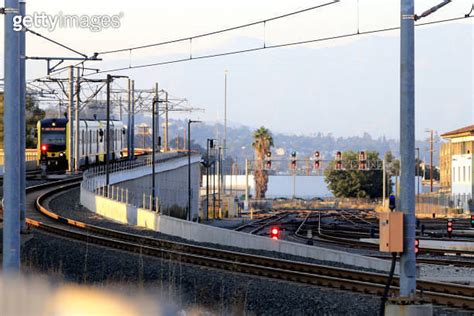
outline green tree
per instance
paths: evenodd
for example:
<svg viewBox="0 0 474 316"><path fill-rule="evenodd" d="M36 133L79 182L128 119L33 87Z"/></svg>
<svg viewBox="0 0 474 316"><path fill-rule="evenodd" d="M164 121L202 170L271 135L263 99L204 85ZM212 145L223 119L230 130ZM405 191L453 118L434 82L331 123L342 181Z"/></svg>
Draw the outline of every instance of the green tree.
<svg viewBox="0 0 474 316"><path fill-rule="evenodd" d="M331 161L328 167L325 171L325 181L335 197L369 198L378 198L382 196L383 183L382 176L382 170L358 170L358 153L353 151L348 151L343 153L342 158L342 168L348 170L338 170L334 169L335 161ZM369 168L377 163L379 166L381 162L377 152L372 152L368 151L366 155L368 163L367 165Z"/></svg>
<svg viewBox="0 0 474 316"><path fill-rule="evenodd" d="M256 196L257 199L261 199L265 198L265 194L267 190L268 186L268 171L263 169L263 161L265 157L266 152L270 151L270 150L273 145L273 138L269 130L262 126L253 133L253 141L252 146L255 152L254 173Z"/></svg>
<svg viewBox="0 0 474 316"><path fill-rule="evenodd" d="M32 96L28 95L26 97L26 148L36 148L37 143L37 139L34 132L37 126L37 122L45 117L45 111L39 108L37 101Z"/></svg>

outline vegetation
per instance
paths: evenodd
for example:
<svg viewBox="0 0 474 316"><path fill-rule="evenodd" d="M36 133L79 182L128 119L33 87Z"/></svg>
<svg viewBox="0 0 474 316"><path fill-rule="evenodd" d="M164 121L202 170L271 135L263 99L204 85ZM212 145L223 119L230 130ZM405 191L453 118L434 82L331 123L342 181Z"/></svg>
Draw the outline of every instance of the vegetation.
<svg viewBox="0 0 474 316"><path fill-rule="evenodd" d="M329 188L335 197L368 198L378 198L382 196L383 185L382 174L382 170L358 170L358 153L353 151L343 152L342 159L342 167L349 170L335 170L335 161L331 161L328 168L325 171L325 180ZM377 152L370 151L366 152L367 160L371 162L377 161L381 162Z"/></svg>
<svg viewBox="0 0 474 316"><path fill-rule="evenodd" d="M268 186L268 171L264 169L264 160L266 153L270 151L271 147L274 145L272 136L269 130L262 126L253 133L253 141L252 146L255 152L254 174L256 193L256 199L264 199Z"/></svg>
<svg viewBox="0 0 474 316"><path fill-rule="evenodd" d="M33 97L27 95L26 100L26 148L35 148L37 144L37 138L35 135L35 131L37 126L37 122L45 117L45 111L39 108L38 104Z"/></svg>

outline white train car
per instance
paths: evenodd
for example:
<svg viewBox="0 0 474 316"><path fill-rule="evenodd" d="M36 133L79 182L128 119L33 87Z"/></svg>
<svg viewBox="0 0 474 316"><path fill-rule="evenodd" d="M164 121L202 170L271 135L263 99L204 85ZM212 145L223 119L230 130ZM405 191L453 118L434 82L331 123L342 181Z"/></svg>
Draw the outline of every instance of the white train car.
<svg viewBox="0 0 474 316"><path fill-rule="evenodd" d="M106 128L107 122L103 120L80 120L79 147L79 165L86 165L105 162L107 146L106 139ZM125 155L123 151L126 146L126 128L121 121L111 120L110 123L110 160L114 160L122 158Z"/></svg>

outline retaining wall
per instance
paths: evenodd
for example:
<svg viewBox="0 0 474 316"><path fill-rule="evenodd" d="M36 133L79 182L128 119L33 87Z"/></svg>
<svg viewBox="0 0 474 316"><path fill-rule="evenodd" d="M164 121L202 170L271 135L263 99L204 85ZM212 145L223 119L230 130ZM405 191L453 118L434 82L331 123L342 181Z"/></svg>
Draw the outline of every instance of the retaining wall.
<svg viewBox="0 0 474 316"><path fill-rule="evenodd" d="M218 244L242 248L272 251L327 261L339 262L349 265L382 271L388 271L390 267L390 261L373 258L341 251L295 243L282 240L274 240L268 237L258 236L188 221L162 215L143 209L123 203L111 200L101 196L97 196L81 187L81 203L88 209L101 215L124 224L136 225L171 235L194 241Z"/></svg>

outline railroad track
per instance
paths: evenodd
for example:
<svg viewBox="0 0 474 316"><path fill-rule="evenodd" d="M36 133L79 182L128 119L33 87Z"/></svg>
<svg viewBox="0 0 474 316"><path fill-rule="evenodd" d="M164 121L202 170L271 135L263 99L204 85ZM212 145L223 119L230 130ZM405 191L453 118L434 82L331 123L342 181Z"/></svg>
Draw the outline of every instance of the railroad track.
<svg viewBox="0 0 474 316"><path fill-rule="evenodd" d="M256 234L261 231L265 228L271 225L278 223L282 220L290 215L290 213L286 212L283 213L275 214L268 217L263 218L240 226L234 229L235 231L246 232L252 234Z"/></svg>
<svg viewBox="0 0 474 316"><path fill-rule="evenodd" d="M218 249L141 236L104 228L69 219L58 215L49 210L47 204L48 199L64 191L78 186L77 180L70 180L65 183L58 183L59 187L44 191L45 187L38 188L44 192L37 194L35 205L38 211L46 218L53 221L52 225L37 219L27 218L28 225L49 233L110 248L197 265L235 272L306 284L329 287L338 289L377 295L382 295L387 278L385 274L364 272L360 271L286 260ZM474 287L419 280L417 284L418 293L422 301L445 306L474 310ZM392 290L393 295L398 291L399 279L394 277Z"/></svg>

